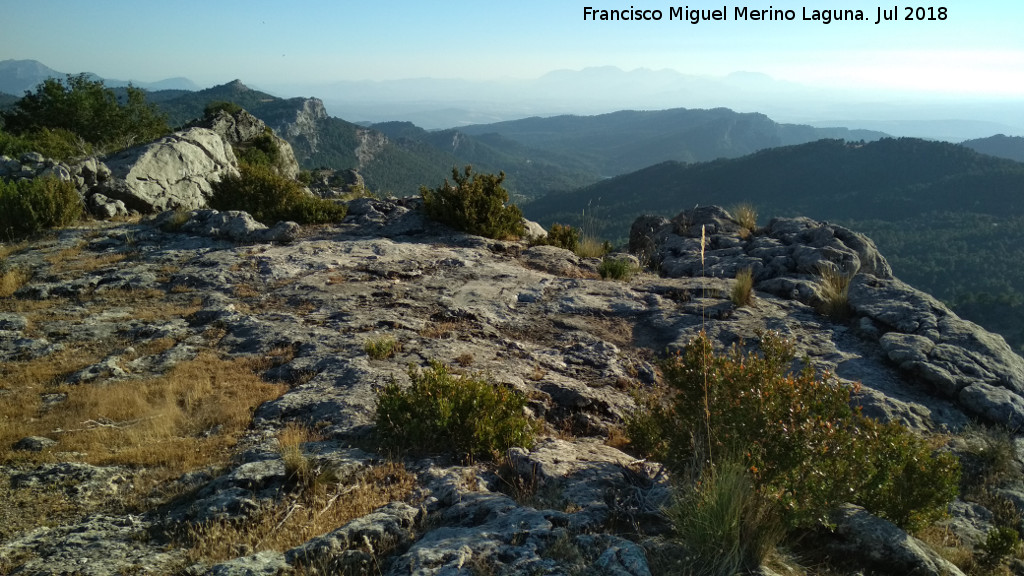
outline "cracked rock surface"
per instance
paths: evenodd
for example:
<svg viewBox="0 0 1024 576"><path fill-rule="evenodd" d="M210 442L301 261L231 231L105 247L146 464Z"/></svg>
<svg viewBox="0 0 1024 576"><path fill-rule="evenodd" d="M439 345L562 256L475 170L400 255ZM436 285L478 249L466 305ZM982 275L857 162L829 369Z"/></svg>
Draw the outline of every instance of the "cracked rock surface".
<svg viewBox="0 0 1024 576"><path fill-rule="evenodd" d="M280 574L300 567L391 574L460 574L482 569L502 574L569 574L583 566L601 574L650 575L649 544L671 530L661 511L670 499L670 480L659 465L626 454L613 439L634 406L634 394L658 383L657 359L665 350L682 348L703 328L722 345L755 341L763 330L778 330L796 341L799 354L847 384L863 384L856 401L872 416L902 422L921 433L958 434L972 418L1011 423L1024 416L1024 364L1000 339L959 318L929 297L899 282L868 239L844 229L803 219L778 220L745 239L725 211L690 212L676 220L641 219L631 246L660 267L661 274L642 273L627 283L600 280L597 263L559 249L464 235L423 219L417 199L359 199L342 224L270 233L237 214L197 210L175 231L166 231L166 216L135 223L103 223L59 232L7 257L8 265L32 272L0 315L0 355L6 363L48 358L62 350L102 341L109 344L101 361L59 377L79 387L146 380L211 349L228 357L268 359L262 377L288 385L283 395L260 406L226 468L201 469L170 481L175 497L120 513L107 511L10 534L0 545L0 565L14 574L122 574L145 566L145 573ZM338 478L354 478L391 457L376 450L372 437L376 395L388 383L407 384L409 366L424 366L434 359L526 393L532 414L544 420L544 430L533 449L511 449L502 465L418 456L402 462L416 484L410 494L286 550L239 548L226 560L196 560L165 535L188 523L241 521L284 497L290 473L276 436L291 423L317 430L319 438L301 445L302 454L319 469L332 469ZM59 461L37 466L13 461L0 469L13 490L58 485L73 499L130 492L132 470L84 463L52 440L25 440ZM814 311L821 298L817 274L824 261L857 273L850 288L851 320L836 322ZM757 295L754 306L735 309L728 297L736 269L753 268ZM393 358L370 358L363 345L385 335L400 344ZM974 538L986 529L985 511L964 505L962 528ZM846 552L875 545L852 529L842 533ZM704 275L700 270L700 226L709 236ZM58 263L57 254L79 249L79 265ZM900 566L936 565L933 557L906 557ZM142 313L156 304L181 312L161 315ZM849 526L864 524L852 510Z"/></svg>

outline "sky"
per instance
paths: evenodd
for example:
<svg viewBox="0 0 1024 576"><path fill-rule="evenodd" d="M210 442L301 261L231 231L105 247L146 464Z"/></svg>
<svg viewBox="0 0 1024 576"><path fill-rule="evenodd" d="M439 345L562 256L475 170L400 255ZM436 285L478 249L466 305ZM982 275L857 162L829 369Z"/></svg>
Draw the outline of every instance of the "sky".
<svg viewBox="0 0 1024 576"><path fill-rule="evenodd" d="M33 59L61 72L90 71L107 78L145 82L184 76L205 87L239 78L250 85L301 84L316 85L345 80L386 80L429 77L480 80L536 78L552 70L612 65L623 69L672 69L685 74L723 76L734 71L752 71L807 85L868 91L897 89L946 94L1018 99L1024 94L1024 3L1019 0L946 0L946 20L906 21L903 5L837 0L743 4L701 1L673 5L667 0L614 0L425 1L421 0L294 0L289 2L217 0L146 1L0 0L0 59ZM586 8L662 10L662 21L584 21ZM745 6L751 9L792 9L797 19L791 21L736 22L734 9ZM725 9L729 20L692 23L668 20L672 7L704 10ZM861 9L869 21L824 23L802 19L816 10ZM899 21L874 24L880 7L888 11L898 6Z"/></svg>

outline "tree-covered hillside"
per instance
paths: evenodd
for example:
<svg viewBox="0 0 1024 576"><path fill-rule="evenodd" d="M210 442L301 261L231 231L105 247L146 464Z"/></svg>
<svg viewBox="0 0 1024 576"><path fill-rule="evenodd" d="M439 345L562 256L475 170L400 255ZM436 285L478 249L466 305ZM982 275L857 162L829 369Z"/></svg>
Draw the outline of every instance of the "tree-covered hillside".
<svg viewBox="0 0 1024 576"><path fill-rule="evenodd" d="M977 153L960 145L903 138L858 145L832 140L762 151L744 158L691 165L669 162L602 182L570 194L550 196L523 207L526 215L547 225L557 222L579 225L586 210L588 226L602 236L624 243L632 222L641 214L661 214L670 217L695 205L752 203L759 211L762 224L775 216L801 215L840 222L873 238L899 277L949 303L961 315L1005 336L1018 351L1024 351L1024 251L1024 164Z"/></svg>
<svg viewBox="0 0 1024 576"><path fill-rule="evenodd" d="M1001 134L989 137L964 141L961 144L978 152L998 157L1010 159L1020 162L1024 162L1024 137L1014 136L1008 136Z"/></svg>
<svg viewBox="0 0 1024 576"><path fill-rule="evenodd" d="M692 205L753 203L764 217L799 214L819 219L872 219L897 220L936 210L967 211L1000 215L1024 213L1024 164L980 154L958 145L907 138L885 139L865 144L831 140L765 150L742 158L689 165L669 161L630 174L612 178L568 194L547 196L524 207L528 216L543 222L572 221L586 205L596 206L609 217L602 222L604 235L624 239L633 220L641 214L672 214Z"/></svg>
<svg viewBox="0 0 1024 576"><path fill-rule="evenodd" d="M574 156L540 151L494 133L470 136L458 130L427 131L408 122L377 123L370 127L383 133L401 146L414 147L417 143L424 144L457 160L460 165L469 164L484 172L506 172L506 186L516 198L528 200L553 192L560 192L574 189L598 181L597 171Z"/></svg>

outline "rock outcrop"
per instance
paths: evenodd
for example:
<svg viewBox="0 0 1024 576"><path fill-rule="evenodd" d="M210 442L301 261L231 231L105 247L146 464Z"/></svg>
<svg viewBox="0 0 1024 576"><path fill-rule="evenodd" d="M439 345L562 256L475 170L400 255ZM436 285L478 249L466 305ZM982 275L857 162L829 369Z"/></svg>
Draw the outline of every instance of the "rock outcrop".
<svg viewBox="0 0 1024 576"><path fill-rule="evenodd" d="M257 118L245 110L232 114L222 110L212 116L195 122L191 126L209 128L221 136L234 148L247 146L256 139L268 135L272 138L273 142L277 149L279 161L275 167L281 175L293 179L300 173L300 167L291 145L272 131L263 120Z"/></svg>
<svg viewBox="0 0 1024 576"><path fill-rule="evenodd" d="M127 149L103 160L111 175L92 190L112 199L121 201L130 209L145 213L177 209L187 210L205 208L212 193L211 182L216 182L226 175L238 175L237 160L229 144L217 132L204 128L191 128L147 144Z"/></svg>
<svg viewBox="0 0 1024 576"><path fill-rule="evenodd" d="M764 229L743 239L739 226L727 212L714 206L686 211L672 221L648 217L637 220L631 232L630 247L647 255L669 277L701 277L732 279L740 269L752 269L756 291L794 300L816 309L824 304L822 270L835 269L849 279L848 303L853 331L864 340L877 343L887 359L909 381L916 382L959 405L968 415L991 424L1018 429L1024 426L1024 360L1013 352L1003 338L959 317L934 298L894 278L890 267L869 238L840 226L817 222L806 218L781 218L772 220ZM702 260L700 244L702 226L707 239ZM844 373L842 363L836 366L841 377Z"/></svg>
<svg viewBox="0 0 1024 576"><path fill-rule="evenodd" d="M53 378L77 387L146 381L210 349L228 358L263 359L262 377L288 385L281 397L261 405L225 468L203 468L169 481L159 492L138 494L137 469L80 462L88 455L68 451L60 434L23 438L18 457L0 469L16 491L50 484L90 500L114 499L120 505L64 519L56 526L19 529L0 543L0 565L14 574L118 574L145 567L190 574L277 574L293 569L370 570L374 573L443 575L480 571L505 574L651 574L650 553L664 549L670 528L662 512L670 498L670 479L660 465L630 456L615 439L634 405L634 394L658 383L657 353L684 346L702 329L722 345L755 341L762 330L782 331L819 370L835 373L840 382L863 384L857 400L871 416L902 422L922 433L961 434L974 417L1004 424L1018 418L1021 361L994 337L892 277L891 269L867 238L840 227L803 219L779 219L749 236L720 208L687 212L675 219L639 219L630 245L663 274L640 274L628 283L600 280L596 261L553 247L492 240L459 233L423 218L420 199L360 199L351 202L344 223L307 229L265 230L242 214L200 210L66 232L7 258L7 266L34 271L0 314L0 361L14 366L98 342L106 343L101 359ZM229 559L199 557L173 536L199 525L234 526L287 499L294 484L277 434L290 423L316 430L318 437L298 446L302 456L315 470L333 470L316 480L333 486L389 460L372 439L377 392L390 383L409 383L409 365L422 366L432 359L459 366L527 394L530 412L545 424L534 448L510 450L501 466L434 455L400 459L416 486L408 495L287 547L235 546ZM894 574L950 568L925 545L858 509L844 508L837 524L836 554L855 555L872 546L879 563L859 567ZM852 274L849 318L838 323L819 313L821 267L831 265ZM993 526L992 513L976 502L956 501L949 530L974 543ZM736 269L754 269L757 296L754 305L737 309L727 298ZM363 345L384 335L401 343L392 358L371 359ZM63 266L55 256L74 248L92 265ZM1007 494L1024 493L1018 478L1001 487ZM32 463L36 453L66 462ZM65 401L47 389L44 404ZM179 312L157 315L154 303ZM122 502L142 502L126 514ZM707 241L701 263L701 227ZM967 450L955 441L946 449Z"/></svg>
<svg viewBox="0 0 1024 576"><path fill-rule="evenodd" d="M157 141L133 147L104 158L90 157L68 163L46 158L37 153L26 153L16 159L0 155L0 178L10 180L44 177L53 177L74 183L91 214L98 218L107 219L126 216L133 212L151 214L173 209L193 210L206 208L212 192L211 183L216 182L226 175L238 175L238 163L234 147L244 148L258 138L269 136L277 148L278 158L275 168L282 176L295 179L301 170L290 143L273 133L262 120L243 110L233 115L223 111L194 123Z"/></svg>

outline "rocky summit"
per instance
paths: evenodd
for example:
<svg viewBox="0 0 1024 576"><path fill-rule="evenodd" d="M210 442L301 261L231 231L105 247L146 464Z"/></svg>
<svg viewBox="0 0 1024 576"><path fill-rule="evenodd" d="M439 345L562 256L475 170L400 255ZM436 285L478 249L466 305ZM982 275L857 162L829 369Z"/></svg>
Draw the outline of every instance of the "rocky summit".
<svg viewBox="0 0 1024 576"><path fill-rule="evenodd" d="M3 246L5 274L22 274L0 309L0 399L34 408L25 422L43 422L90 390L97 405L125 388L153 400L159 383L212 377L214 392L246 370L259 376L240 397L272 389L244 420L239 436L194 468L184 456L160 460L170 441L144 444L136 466L119 439L156 416L115 415L12 430L14 407L5 412L0 521L0 574L192 574L251 575L299 573L401 574L590 574L641 575L665 573L671 527L664 512L672 494L669 475L660 464L631 455L621 432L639 394L660 384L659 358L705 331L721 346L755 342L768 329L789 337L814 368L858 390L853 400L871 417L902 423L961 456L965 469L976 460L983 424L1017 430L1024 421L1024 363L999 337L957 317L941 303L899 281L868 238L844 228L803 218L779 219L751 232L718 207L694 209L674 219L642 218L633 226L629 254L612 255L648 268L625 281L603 280L599 262L556 247L473 237L424 219L419 198L352 200L344 222L323 227L263 226L244 213L182 210L134 221L90 223L26 243ZM512 448L495 463L438 455L399 456L382 452L373 438L378 394L392 383L407 387L413 371L434 361L522 393L543 427L533 448ZM820 558L853 561L848 573L959 574L934 538L925 542L853 505L844 507L816 540ZM1024 505L1016 439L1008 432L1010 457L990 499L956 499L940 532L962 549L983 548L1002 513L990 501ZM831 266L851 277L846 315L835 319L822 313L822 271ZM729 297L738 269L754 274L754 302L738 308ZM195 442L215 441L229 427L204 414L190 430ZM800 552L762 573L804 574ZM92 444L72 441L84 431L101 433Z"/></svg>

